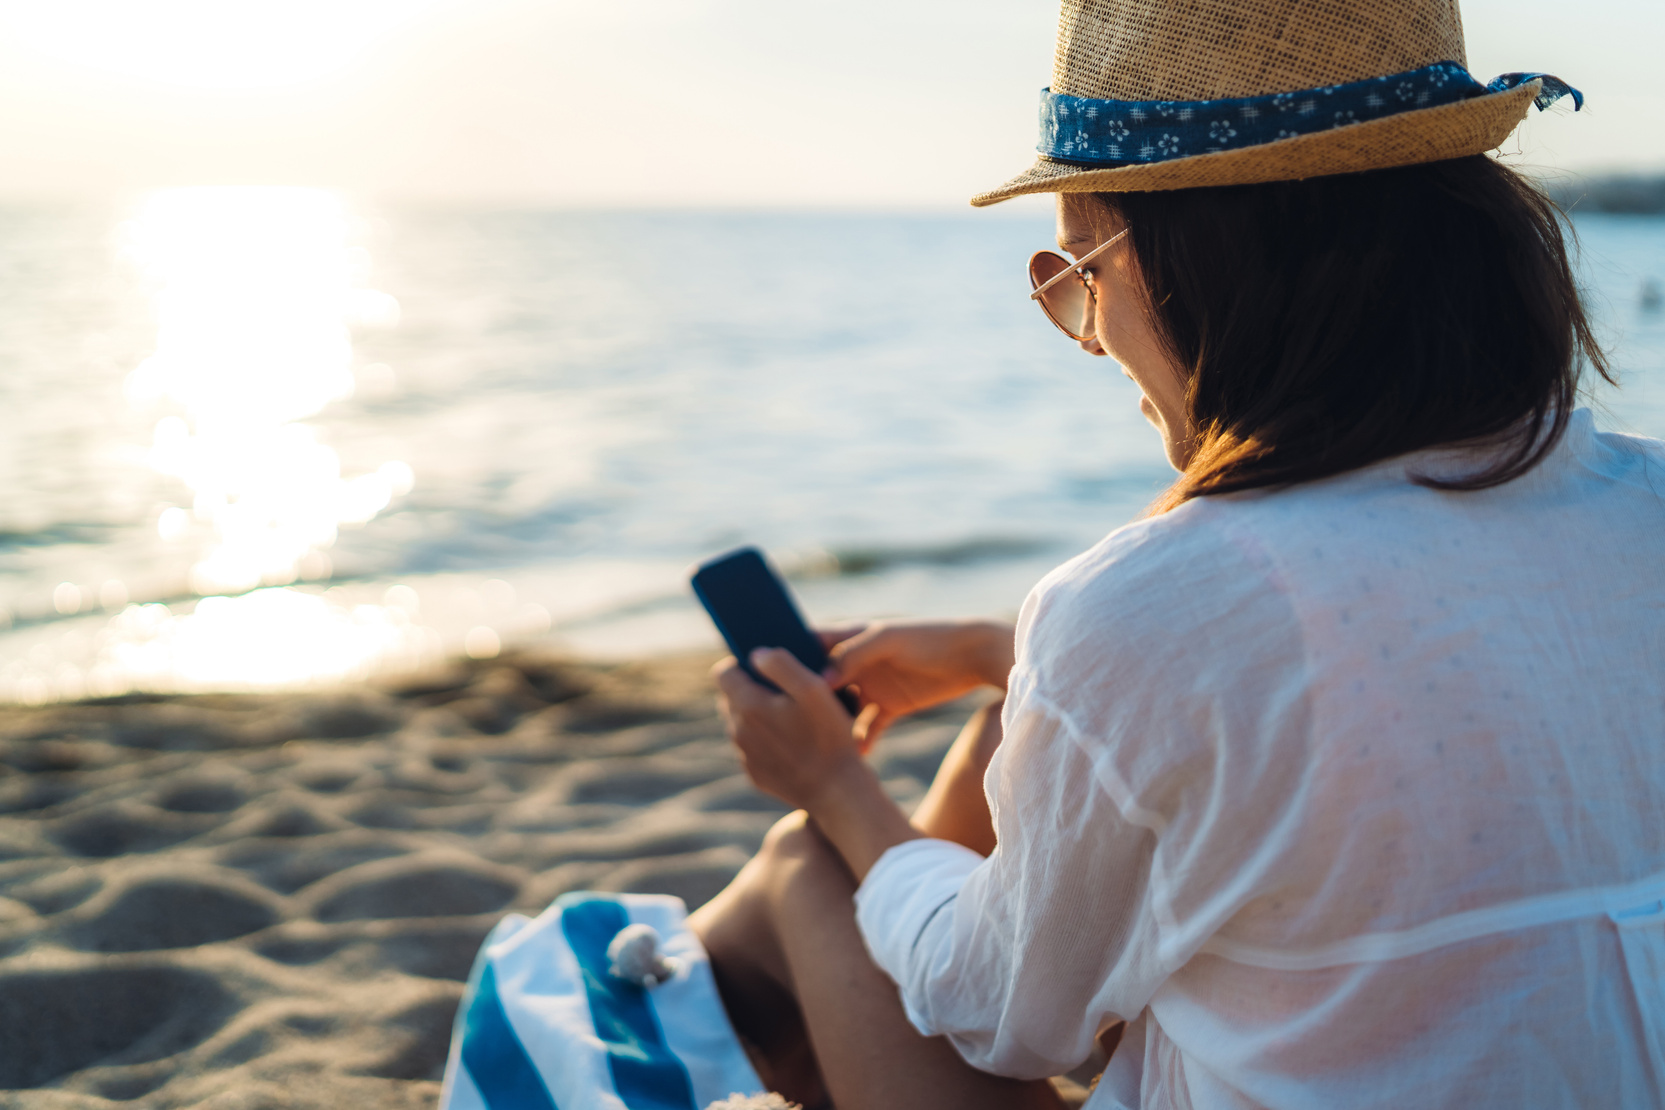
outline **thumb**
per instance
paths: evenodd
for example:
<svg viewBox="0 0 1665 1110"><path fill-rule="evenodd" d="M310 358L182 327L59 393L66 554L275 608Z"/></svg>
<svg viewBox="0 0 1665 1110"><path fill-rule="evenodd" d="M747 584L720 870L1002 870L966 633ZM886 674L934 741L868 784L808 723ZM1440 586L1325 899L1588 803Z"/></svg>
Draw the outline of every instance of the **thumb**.
<svg viewBox="0 0 1665 1110"><path fill-rule="evenodd" d="M836 628L817 630L816 634L824 649L831 649L838 644L850 639L865 630L867 626L863 624L854 624Z"/></svg>
<svg viewBox="0 0 1665 1110"><path fill-rule="evenodd" d="M846 685L858 681L859 674L876 660L883 651L881 636L884 629L877 626L869 626L838 642L829 649L829 679L835 687ZM876 652L874 646L877 641L881 646Z"/></svg>
<svg viewBox="0 0 1665 1110"><path fill-rule="evenodd" d="M866 705L854 723L853 732L861 754L866 755L894 719L893 715L887 713L877 703Z"/></svg>
<svg viewBox="0 0 1665 1110"><path fill-rule="evenodd" d="M817 700L833 700L834 696L826 681L805 666L788 651L778 648L758 648L750 655L750 663L757 671L776 685L795 702L805 703Z"/></svg>

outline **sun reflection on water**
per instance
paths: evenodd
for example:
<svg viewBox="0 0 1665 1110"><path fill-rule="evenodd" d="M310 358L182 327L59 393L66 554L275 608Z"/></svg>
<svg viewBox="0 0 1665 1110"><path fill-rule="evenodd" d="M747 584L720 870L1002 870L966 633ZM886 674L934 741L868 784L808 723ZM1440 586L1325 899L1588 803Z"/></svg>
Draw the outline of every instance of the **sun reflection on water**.
<svg viewBox="0 0 1665 1110"><path fill-rule="evenodd" d="M173 616L164 605L131 606L106 629L106 649L88 677L92 693L119 688L215 689L300 686L319 681L368 677L372 670L417 666L438 649L399 606L343 605L332 598L289 589L265 588L237 597L214 596L202 599L189 616Z"/></svg>
<svg viewBox="0 0 1665 1110"><path fill-rule="evenodd" d="M123 253L152 289L157 323L155 352L126 377L127 400L156 419L147 464L180 482L179 504L159 506L155 521L161 539L194 554L186 579L196 604L129 603L122 583L106 583L97 600L115 617L78 618L0 671L0 696L28 702L151 690L281 687L362 676L374 670L418 665L440 651L437 634L411 621L412 606L349 603L334 590L295 588L297 580L329 578L328 552L341 526L367 523L411 489L415 476L402 460L388 460L367 473L345 474L338 455L305 420L354 393L353 329L396 325L400 308L394 298L369 286L369 255L353 242L357 224L339 197L325 191L296 188L200 187L153 194L123 231ZM55 611L71 618L92 602L76 584L65 582L53 594Z"/></svg>
<svg viewBox="0 0 1665 1110"><path fill-rule="evenodd" d="M211 542L190 571L190 587L199 594L237 593L263 585L284 585L328 565L317 557L334 542L339 525L366 523L412 486L410 467L392 459L370 473L344 477L337 454L303 421L354 391L351 328L396 324L399 306L391 296L368 287L368 255L352 243L352 221L340 199L324 191L293 188L188 188L155 193L128 229L127 251L154 286L158 328L156 350L129 377L126 390L132 402L161 411L149 456L152 467L183 482L190 507L168 506L157 523L164 539L184 539L197 530L211 530Z"/></svg>

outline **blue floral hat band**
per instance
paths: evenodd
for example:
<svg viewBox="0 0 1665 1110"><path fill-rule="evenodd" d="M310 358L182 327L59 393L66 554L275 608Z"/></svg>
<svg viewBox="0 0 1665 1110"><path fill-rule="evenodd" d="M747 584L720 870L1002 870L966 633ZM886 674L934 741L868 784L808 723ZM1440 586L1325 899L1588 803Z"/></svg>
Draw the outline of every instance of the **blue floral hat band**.
<svg viewBox="0 0 1665 1110"><path fill-rule="evenodd" d="M1107 168L1152 164L1276 142L1512 90L1531 81L1542 82L1534 102L1541 111L1565 96L1573 97L1575 111L1583 106L1583 93L1555 77L1538 73L1508 73L1482 86L1462 65L1447 61L1400 73L1302 91L1250 97L1196 101L1131 101L1083 98L1042 90L1040 111L1041 137L1037 150L1050 160L1086 167Z"/></svg>

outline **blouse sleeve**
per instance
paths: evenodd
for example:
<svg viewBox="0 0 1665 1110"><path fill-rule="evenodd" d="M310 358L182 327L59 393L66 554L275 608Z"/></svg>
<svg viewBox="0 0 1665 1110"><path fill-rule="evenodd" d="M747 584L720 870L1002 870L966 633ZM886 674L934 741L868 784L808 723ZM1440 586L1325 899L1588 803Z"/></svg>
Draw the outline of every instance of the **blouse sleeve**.
<svg viewBox="0 0 1665 1110"><path fill-rule="evenodd" d="M1264 788L1263 733L1302 735L1299 691L1305 667L1287 603L1236 545L1212 537L1154 544L1150 527L1134 526L1049 577L1026 602L1004 717L1005 737L984 779L999 846L987 860L946 841L912 841L887 851L857 891L858 923L875 962L897 982L910 1020L925 1035L947 1035L968 1062L986 1071L1026 1079L1058 1074L1082 1063L1105 1024L1138 1016L1167 979L1230 913L1276 805ZM1179 509L1154 527L1171 529L1191 515Z"/></svg>
<svg viewBox="0 0 1665 1110"><path fill-rule="evenodd" d="M925 1035L946 1035L971 1065L1003 1075L1035 1079L1068 1071L1088 1056L1095 1036L1109 1021L1138 1014L1162 977L1144 901L1153 839L1149 830L1117 819L1093 780L1092 767L1056 719L1029 701L1006 721L1008 732L986 779L996 806L999 846L987 860L960 846L940 840L912 840L888 851L857 893L858 921L875 962L898 982L909 1019Z"/></svg>

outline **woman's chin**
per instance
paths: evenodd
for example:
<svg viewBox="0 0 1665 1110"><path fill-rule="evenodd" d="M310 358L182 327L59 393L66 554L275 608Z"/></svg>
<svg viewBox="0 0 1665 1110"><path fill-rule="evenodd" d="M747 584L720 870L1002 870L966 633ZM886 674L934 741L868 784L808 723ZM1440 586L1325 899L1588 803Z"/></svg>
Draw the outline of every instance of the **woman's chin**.
<svg viewBox="0 0 1665 1110"><path fill-rule="evenodd" d="M1169 432L1166 422L1148 396L1141 395L1139 406L1141 413L1157 432L1161 439L1167 460L1176 471L1183 472L1189 461L1189 452L1184 445L1176 442Z"/></svg>

